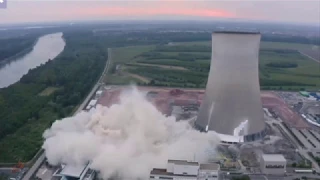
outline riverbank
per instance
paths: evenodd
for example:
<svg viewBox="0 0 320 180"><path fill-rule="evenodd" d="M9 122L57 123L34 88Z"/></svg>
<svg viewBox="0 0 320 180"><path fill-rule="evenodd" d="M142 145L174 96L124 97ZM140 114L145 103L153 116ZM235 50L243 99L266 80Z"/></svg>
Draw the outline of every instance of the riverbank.
<svg viewBox="0 0 320 180"><path fill-rule="evenodd" d="M29 53L33 50L33 48L39 39L38 37L31 46L14 55L8 58L4 59L0 61L0 68L7 64L8 63L12 62L13 61L17 60L17 58L20 58Z"/></svg>

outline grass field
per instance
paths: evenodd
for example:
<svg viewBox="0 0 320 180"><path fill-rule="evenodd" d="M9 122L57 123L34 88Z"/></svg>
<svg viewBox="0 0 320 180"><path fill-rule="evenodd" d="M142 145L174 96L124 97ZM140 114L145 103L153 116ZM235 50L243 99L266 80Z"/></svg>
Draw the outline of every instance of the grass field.
<svg viewBox="0 0 320 180"><path fill-rule="evenodd" d="M127 63L131 60L132 60L137 56L144 52L152 51L155 47L156 46L128 46L130 47L116 48L112 49L112 61L115 63Z"/></svg>
<svg viewBox="0 0 320 180"><path fill-rule="evenodd" d="M106 76L106 77L104 81L108 84L112 84L116 85L127 84L133 83L137 84L142 83L144 82L140 80L131 76L127 76L113 75L109 75L111 76Z"/></svg>
<svg viewBox="0 0 320 180"><path fill-rule="evenodd" d="M152 85L188 87L205 87L210 65L211 49L211 42L185 42L177 43L173 46L135 46L112 49L113 58L112 59L114 64L122 64L121 73L114 73L111 81L109 77L108 83L125 84L131 81L145 83L149 80ZM261 46L259 66L260 72L260 81L263 89L284 90L300 90L304 89L311 90L316 90L320 89L320 64L313 60L299 53L300 50L310 50L319 49L319 47L310 45L289 43L267 42L262 42ZM267 66L274 63L283 64L291 63L296 66L293 68L285 68L273 67ZM140 75L135 77L133 74ZM143 77L147 78L144 81Z"/></svg>

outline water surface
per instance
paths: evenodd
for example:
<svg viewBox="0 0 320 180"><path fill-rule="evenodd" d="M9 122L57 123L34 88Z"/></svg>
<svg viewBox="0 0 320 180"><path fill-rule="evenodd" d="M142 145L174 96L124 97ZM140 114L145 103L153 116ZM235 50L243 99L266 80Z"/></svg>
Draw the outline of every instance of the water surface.
<svg viewBox="0 0 320 180"><path fill-rule="evenodd" d="M31 52L21 57L15 59L9 63L1 67L0 68L0 88L6 87L20 80L23 75L27 74L29 70L34 68L46 62L50 59L53 59L62 52L65 46L65 43L62 37L63 33L59 33L49 34L40 37L34 46Z"/></svg>

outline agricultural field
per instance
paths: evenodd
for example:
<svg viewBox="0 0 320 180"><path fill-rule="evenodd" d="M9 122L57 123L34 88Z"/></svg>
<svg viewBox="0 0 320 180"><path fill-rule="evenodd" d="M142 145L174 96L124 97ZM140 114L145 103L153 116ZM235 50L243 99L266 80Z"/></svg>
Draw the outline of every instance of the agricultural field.
<svg viewBox="0 0 320 180"><path fill-rule="evenodd" d="M174 87L204 88L206 84L208 73L210 69L211 45L207 40L202 42L183 42L166 45L135 46L120 48L116 48L112 49L112 80L106 80L107 83L114 84L126 84L132 82L142 85L169 86ZM311 45L289 43L269 42L261 42L259 69L260 71L260 83L262 89L271 90L316 90L320 89L320 63L313 59L301 53L301 51L306 52L312 52L309 55L318 53L319 47Z"/></svg>

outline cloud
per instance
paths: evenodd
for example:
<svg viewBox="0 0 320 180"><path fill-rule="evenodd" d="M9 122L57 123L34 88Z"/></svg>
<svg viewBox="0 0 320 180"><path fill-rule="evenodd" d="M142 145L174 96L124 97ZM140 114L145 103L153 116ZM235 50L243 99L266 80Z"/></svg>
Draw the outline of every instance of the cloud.
<svg viewBox="0 0 320 180"><path fill-rule="evenodd" d="M133 6L137 3L128 3L133 5L131 6L124 5L122 4L118 4L110 6L94 7L89 7L73 10L81 12L83 15L96 16L119 16L123 17L128 16L137 16L170 15L195 16L204 17L235 17L235 14L221 9L212 8L208 9L198 8L191 8L188 3L186 3L179 1L165 1L163 2L149 2L139 6Z"/></svg>
<svg viewBox="0 0 320 180"><path fill-rule="evenodd" d="M215 155L215 149L218 139L214 132L206 133L201 133L193 129L186 120L177 122L174 117L167 117L160 112L149 102L145 98L144 94L134 89L121 94L120 103L111 106L110 108L99 106L89 112L83 112L71 117L56 121L44 134L45 141L43 145L49 163L56 165L62 163L72 164L76 165L83 164L89 161L92 168L101 172L101 176L105 179L116 174L125 179L144 178L148 178L151 168L165 168L168 159L176 159L193 160L194 158L201 162L206 162L211 157Z"/></svg>

